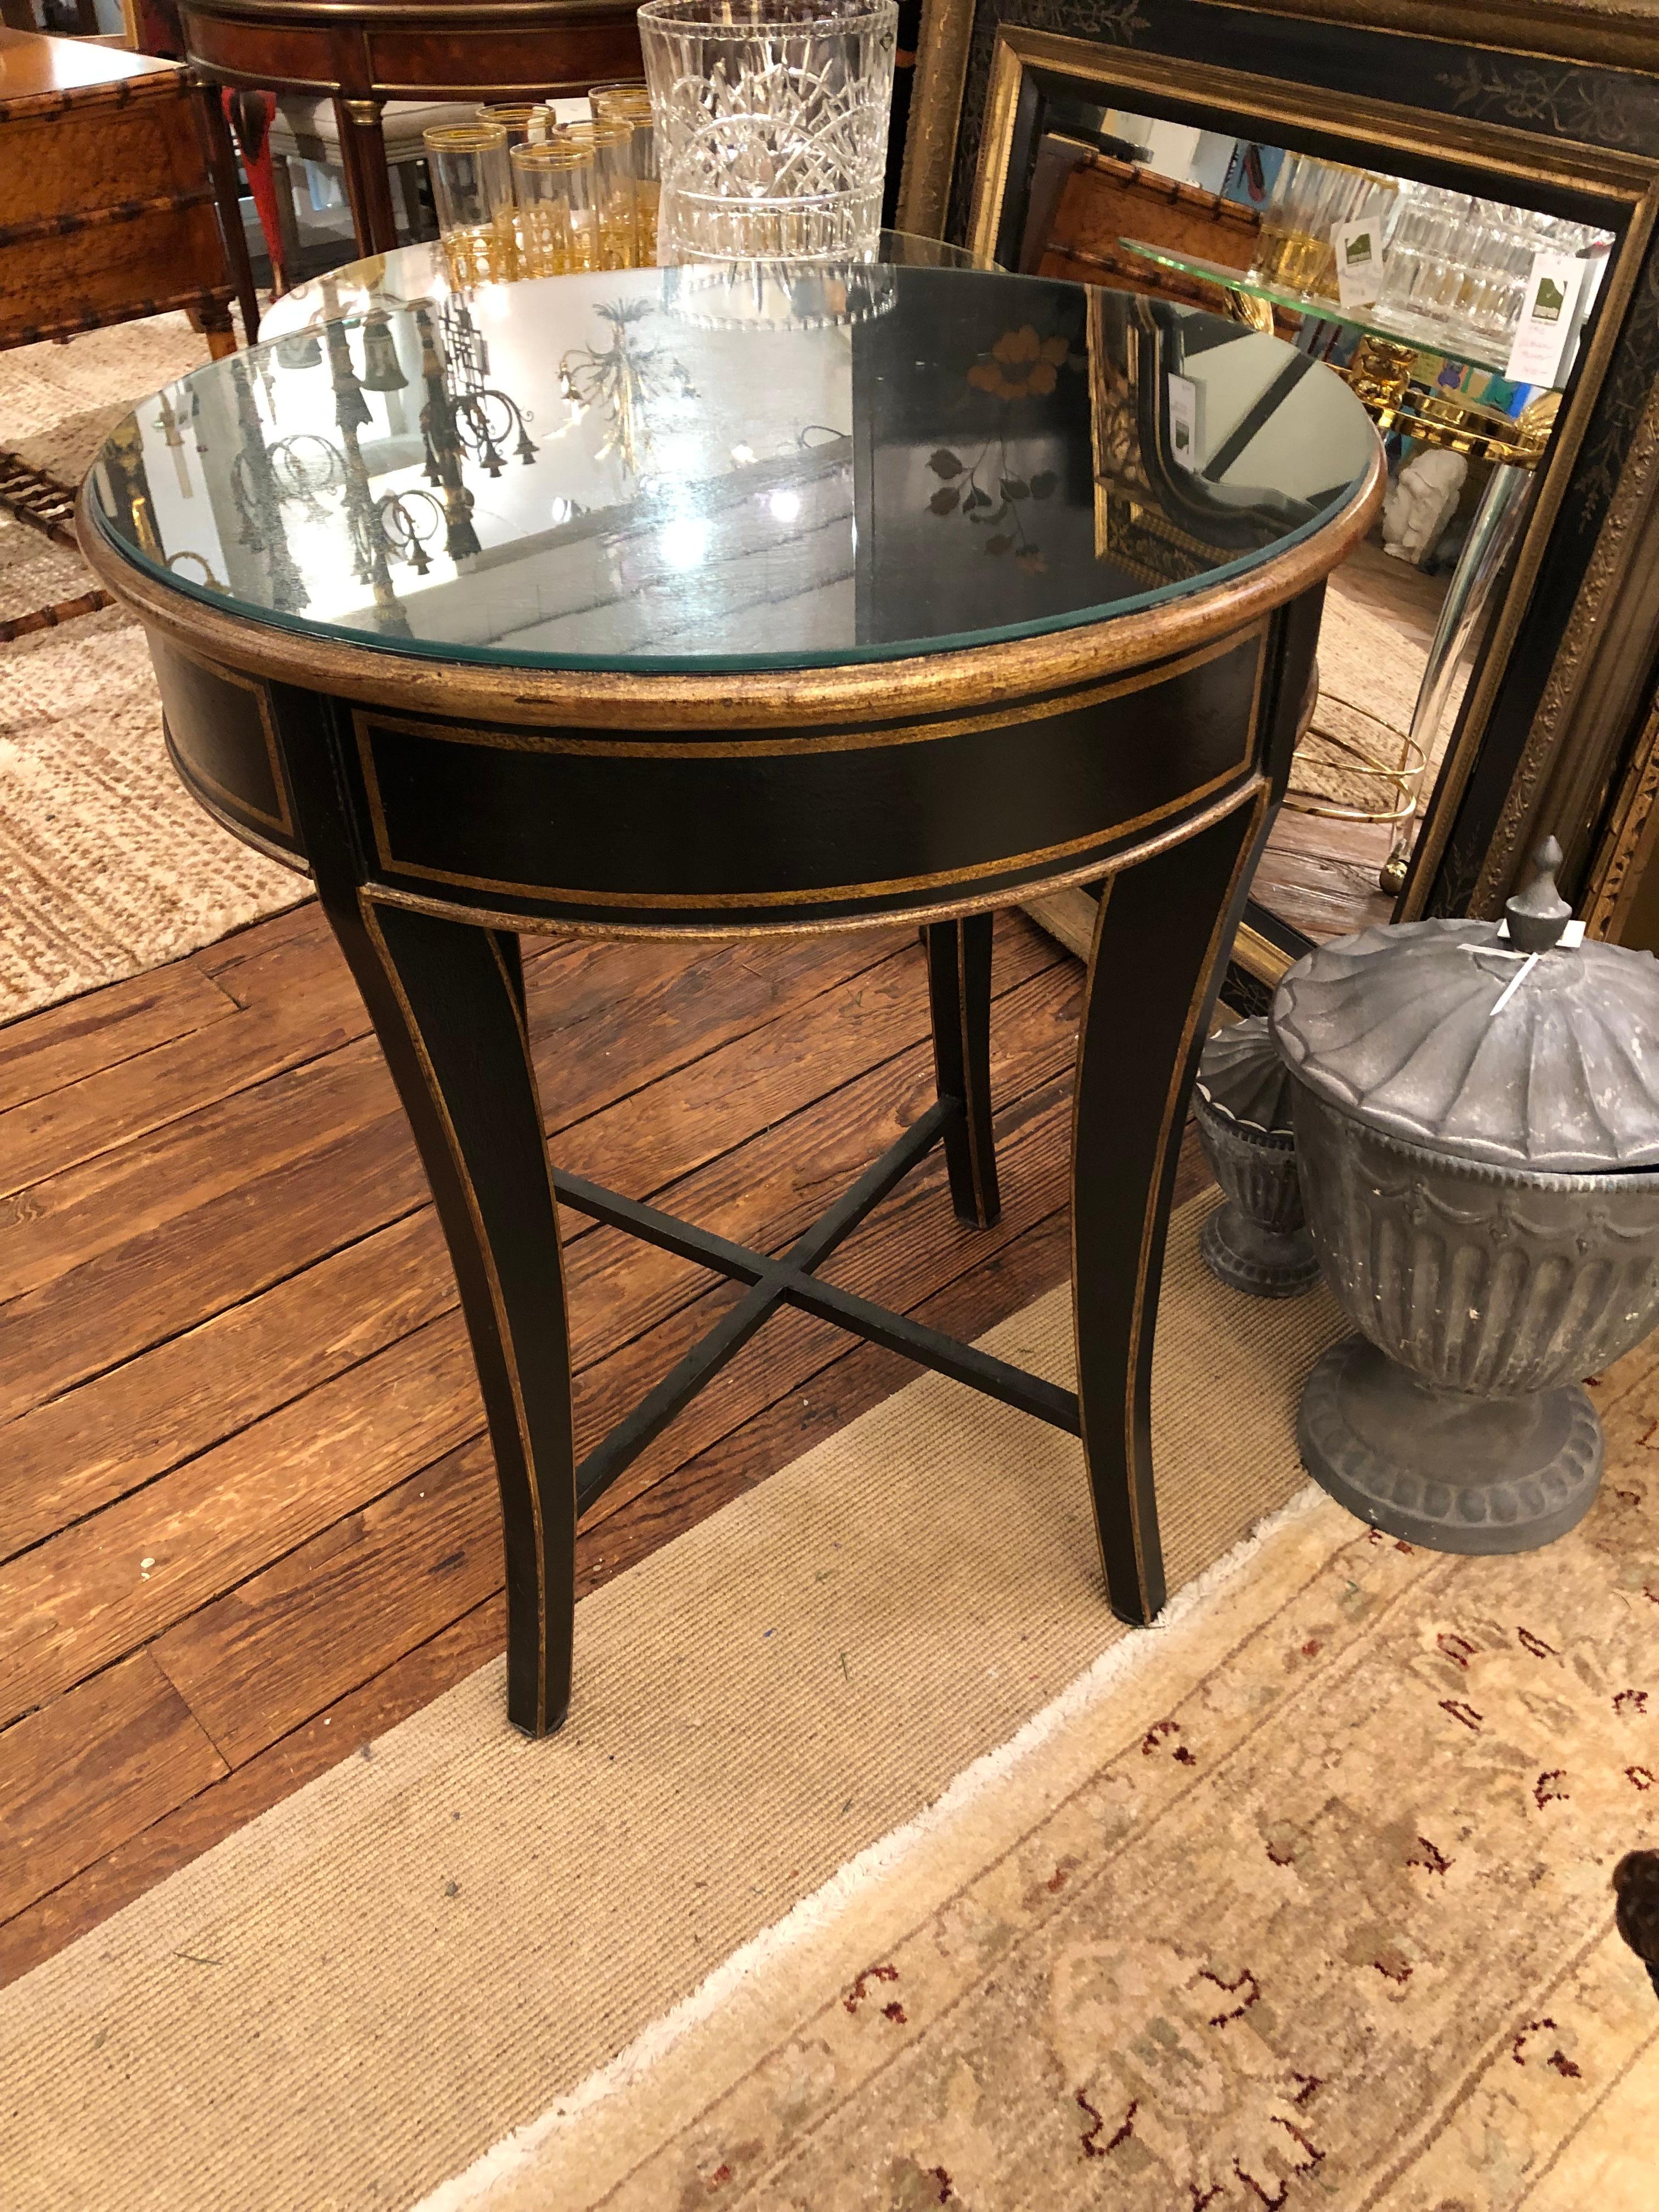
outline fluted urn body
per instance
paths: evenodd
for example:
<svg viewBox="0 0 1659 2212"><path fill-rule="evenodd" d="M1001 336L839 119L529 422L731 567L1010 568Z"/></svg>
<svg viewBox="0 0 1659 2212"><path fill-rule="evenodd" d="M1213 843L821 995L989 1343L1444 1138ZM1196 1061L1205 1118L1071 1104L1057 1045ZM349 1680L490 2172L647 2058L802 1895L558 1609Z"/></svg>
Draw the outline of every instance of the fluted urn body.
<svg viewBox="0 0 1659 2212"><path fill-rule="evenodd" d="M1601 1432L1582 1381L1641 1341L1659 1316L1659 969L1650 957L1599 945L1527 944L1526 912L1510 924L1428 923L1367 932L1314 952L1287 973L1274 1004L1273 1037L1293 1077L1292 1115L1307 1224L1327 1279L1358 1332L1323 1357L1305 1387L1298 1428L1304 1462L1322 1485L1364 1518L1410 1540L1457 1553L1528 1549L1565 1532L1592 1504L1601 1464Z"/></svg>

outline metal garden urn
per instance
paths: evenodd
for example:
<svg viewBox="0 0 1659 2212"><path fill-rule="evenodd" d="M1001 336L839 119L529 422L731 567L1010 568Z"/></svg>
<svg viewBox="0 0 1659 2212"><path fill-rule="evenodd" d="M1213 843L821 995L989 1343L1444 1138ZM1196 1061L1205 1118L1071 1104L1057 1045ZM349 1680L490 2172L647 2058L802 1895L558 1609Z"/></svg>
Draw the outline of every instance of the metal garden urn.
<svg viewBox="0 0 1659 2212"><path fill-rule="evenodd" d="M1194 1115L1204 1149L1225 1201L1206 1217L1200 1237L1201 1255L1212 1273L1230 1287L1256 1297L1283 1297L1305 1292L1320 1279L1319 1258L1304 1225L1291 1116L1292 1080L1273 1046L1266 1017L1251 1017L1216 1032L1204 1047L1195 1087Z"/></svg>
<svg viewBox="0 0 1659 2212"><path fill-rule="evenodd" d="M1601 1430L1580 1380L1633 1347L1659 1320L1659 963L1647 955L1578 939L1552 878L1561 855L1552 840L1535 855L1532 882L1508 904L1506 923L1429 922L1369 930L1306 955L1282 979L1271 1014L1274 1042L1293 1077L1293 1121L1307 1220L1328 1283L1358 1332L1327 1352L1310 1376L1300 1405L1299 1443L1307 1468L1329 1493L1374 1526L1431 1548L1466 1553L1510 1553L1544 1545L1574 1525L1591 1504L1601 1474Z"/></svg>

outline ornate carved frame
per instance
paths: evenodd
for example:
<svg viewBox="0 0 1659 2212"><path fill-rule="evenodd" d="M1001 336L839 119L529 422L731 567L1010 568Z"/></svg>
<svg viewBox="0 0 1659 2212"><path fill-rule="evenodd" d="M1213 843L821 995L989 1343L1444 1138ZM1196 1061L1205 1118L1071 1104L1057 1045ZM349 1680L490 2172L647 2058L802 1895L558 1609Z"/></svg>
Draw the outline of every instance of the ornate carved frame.
<svg viewBox="0 0 1659 2212"><path fill-rule="evenodd" d="M1659 25L1642 0L927 0L900 208L901 226L1006 255L1022 213L1027 171L1048 98L1067 91L1182 121L1204 123L1595 220L1618 234L1592 332L1572 380L1530 519L1490 629L1398 910L1402 920L1438 912L1497 913L1535 832L1553 828L1567 850L1568 883L1601 927L1616 927L1620 897L1659 788L1659 714L1650 714L1659 611Z"/></svg>

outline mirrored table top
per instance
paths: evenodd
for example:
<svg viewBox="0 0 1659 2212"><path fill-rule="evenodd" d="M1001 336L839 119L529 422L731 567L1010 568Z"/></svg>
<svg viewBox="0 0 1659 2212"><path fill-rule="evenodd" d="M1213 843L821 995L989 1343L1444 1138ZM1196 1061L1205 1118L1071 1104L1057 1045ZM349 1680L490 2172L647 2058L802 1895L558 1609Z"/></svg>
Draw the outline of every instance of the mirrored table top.
<svg viewBox="0 0 1659 2212"><path fill-rule="evenodd" d="M912 655L1061 630L1170 599L1256 567L1334 518L1370 469L1376 442L1363 407L1338 376L1267 335L1158 300L973 268L951 252L889 242L882 262L833 271L724 274L667 268L584 274L453 292L405 254L341 274L338 313L198 371L143 403L113 434L94 467L91 512L130 561L184 592L257 621L447 660L551 667L694 672L827 665Z"/></svg>

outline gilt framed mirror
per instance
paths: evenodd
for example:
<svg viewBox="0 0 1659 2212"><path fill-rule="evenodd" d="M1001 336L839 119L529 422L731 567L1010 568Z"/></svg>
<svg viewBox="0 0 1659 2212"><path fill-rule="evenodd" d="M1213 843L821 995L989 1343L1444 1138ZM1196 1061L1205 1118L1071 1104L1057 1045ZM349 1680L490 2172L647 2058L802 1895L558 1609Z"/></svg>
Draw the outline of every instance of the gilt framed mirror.
<svg viewBox="0 0 1659 2212"><path fill-rule="evenodd" d="M1265 989L1308 942L1380 919L1499 911L1535 838L1550 830L1566 850L1564 884L1598 933L1659 942L1659 896L1645 862L1659 836L1659 717L1654 705L1659 596L1659 38L1642 8L1543 0L1452 6L1431 0L927 0L900 207L902 227L958 242L1004 265L1147 289L1152 334L1159 297L1227 306L1243 349L1269 330L1345 370L1388 440L1395 481L1388 519L1328 594L1317 708L1237 949L1236 986ZM1149 372L1161 380L1152 453L1098 460L1100 537L1127 550L1136 465L1190 465L1213 483L1247 477L1253 440L1273 435L1272 391L1235 406L1244 350L1230 362L1227 406L1207 408L1203 362L1171 373L1149 334ZM1371 295L1331 262L1359 215L1373 222L1381 265ZM1521 304L1562 323L1560 353L1516 351Z"/></svg>

